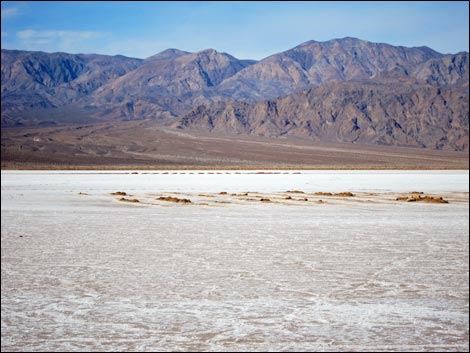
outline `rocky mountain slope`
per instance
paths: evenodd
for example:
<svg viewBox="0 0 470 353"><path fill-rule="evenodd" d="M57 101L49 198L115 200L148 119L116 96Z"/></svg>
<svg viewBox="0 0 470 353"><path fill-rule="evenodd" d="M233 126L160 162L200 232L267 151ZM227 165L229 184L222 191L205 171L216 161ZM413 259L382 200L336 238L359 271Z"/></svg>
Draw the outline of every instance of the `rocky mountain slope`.
<svg viewBox="0 0 470 353"><path fill-rule="evenodd" d="M224 80L253 63L253 61L245 60L239 60L230 55L218 52L212 49L208 49L195 53L188 53L174 50L166 51L149 58L138 68L99 88L87 100L90 105L98 108L111 110L115 116L131 120L145 118L156 119L170 116L175 118L194 106L208 101L203 93L207 90L217 86Z"/></svg>
<svg viewBox="0 0 470 353"><path fill-rule="evenodd" d="M234 99L240 99L251 102L263 99L278 97L309 87L332 81L344 81L369 79L380 73L397 68L410 72L428 60L439 58L443 55L425 47L414 48L398 47L381 43L374 43L354 38L336 39L324 42L310 41L289 50L267 57L256 64L240 72L223 82L219 89Z"/></svg>
<svg viewBox="0 0 470 353"><path fill-rule="evenodd" d="M417 67L411 75L430 84L439 86L460 85L468 85L469 79L469 53L463 52L453 55L447 55L437 59L432 59L425 62Z"/></svg>
<svg viewBox="0 0 470 353"><path fill-rule="evenodd" d="M36 110L60 107L76 102L89 95L98 88L110 81L135 69L141 64L142 60L120 56L110 56L91 54L77 54L33 52L1 49L1 74L2 126L14 124L23 111L32 111L32 116Z"/></svg>
<svg viewBox="0 0 470 353"><path fill-rule="evenodd" d="M462 89L442 89L427 85L418 86L398 83L393 85L370 82L334 82L278 99L265 101L255 104L240 102L222 102L209 106L200 106L174 125L181 129L191 129L231 133L252 134L275 137L282 136L310 137L313 141L334 142L345 142L418 147L425 147L439 149L468 150L469 115L468 92Z"/></svg>
<svg viewBox="0 0 470 353"><path fill-rule="evenodd" d="M468 63L468 53L445 56L420 66L416 70L415 79L405 72L389 72L373 79L359 81L331 82L300 92L276 99L264 101L254 104L243 102L223 102L206 106L201 106L189 113L174 126L183 129L191 128L201 130L271 136L290 136L309 137L315 141L344 142L423 147L439 149L468 150L469 124Z"/></svg>
<svg viewBox="0 0 470 353"><path fill-rule="evenodd" d="M273 136L301 136L317 141L333 141L423 147L442 149L468 150L468 52L445 56L426 47L404 48L347 37L323 42L309 41L289 50L272 55L260 61L240 60L228 54L209 49L194 53L169 49L143 60L116 56L31 52L3 50L1 68L2 127L84 124L106 121L175 119L174 126L178 128Z"/></svg>

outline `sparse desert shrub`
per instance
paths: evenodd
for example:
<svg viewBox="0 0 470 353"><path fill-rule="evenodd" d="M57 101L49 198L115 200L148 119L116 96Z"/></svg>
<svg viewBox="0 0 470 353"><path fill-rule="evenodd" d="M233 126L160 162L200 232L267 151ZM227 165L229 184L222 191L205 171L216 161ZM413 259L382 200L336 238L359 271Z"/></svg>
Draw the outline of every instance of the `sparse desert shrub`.
<svg viewBox="0 0 470 353"><path fill-rule="evenodd" d="M332 192L315 192L314 195L319 196L327 196L344 197L353 197L356 195L350 192L330 193Z"/></svg>
<svg viewBox="0 0 470 353"><path fill-rule="evenodd" d="M168 196L168 197L163 196L161 197L160 197L156 200L171 202L187 204L192 203L192 201L188 199L173 197Z"/></svg>
<svg viewBox="0 0 470 353"><path fill-rule="evenodd" d="M397 201L410 202L415 202L436 203L449 203L448 200L443 199L443 197L437 196L436 197L430 196L422 196L419 194L412 194L411 196L407 196L397 197L396 199Z"/></svg>
<svg viewBox="0 0 470 353"><path fill-rule="evenodd" d="M356 195L350 192L339 192L341 193L337 193L333 194L333 196L344 197L353 197Z"/></svg>
<svg viewBox="0 0 470 353"><path fill-rule="evenodd" d="M124 202L138 203L141 202L137 199L132 199L120 198L119 201Z"/></svg>

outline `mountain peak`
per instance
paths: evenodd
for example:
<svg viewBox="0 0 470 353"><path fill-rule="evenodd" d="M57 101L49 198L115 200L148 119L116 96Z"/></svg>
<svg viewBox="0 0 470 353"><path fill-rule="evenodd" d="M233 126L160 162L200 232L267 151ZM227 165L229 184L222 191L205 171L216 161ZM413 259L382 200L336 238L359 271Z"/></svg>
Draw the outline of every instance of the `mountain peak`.
<svg viewBox="0 0 470 353"><path fill-rule="evenodd" d="M216 50L212 48L209 48L202 50L196 53L198 54L211 55L223 54L225 53L220 53Z"/></svg>
<svg viewBox="0 0 470 353"><path fill-rule="evenodd" d="M189 54L191 54L192 53L173 48L169 48L167 49L162 51L156 54L145 59L145 61L164 60L170 59L174 59L181 56Z"/></svg>
<svg viewBox="0 0 470 353"><path fill-rule="evenodd" d="M340 38L332 39L332 41L340 41L357 42L362 42L367 43L368 41L359 38L347 36L346 37Z"/></svg>
<svg viewBox="0 0 470 353"><path fill-rule="evenodd" d="M371 43L371 42L354 37L352 37L346 36L348 37L339 38L335 38L327 40L322 41L312 40L307 41L295 47L300 47L307 46L313 44L320 44L341 43Z"/></svg>
<svg viewBox="0 0 470 353"><path fill-rule="evenodd" d="M204 49L194 54L199 58L204 57L210 60L220 60L229 62L238 61L240 60L231 55L227 53L223 52L219 52L214 49L210 48L208 49ZM245 62L250 64L250 61Z"/></svg>

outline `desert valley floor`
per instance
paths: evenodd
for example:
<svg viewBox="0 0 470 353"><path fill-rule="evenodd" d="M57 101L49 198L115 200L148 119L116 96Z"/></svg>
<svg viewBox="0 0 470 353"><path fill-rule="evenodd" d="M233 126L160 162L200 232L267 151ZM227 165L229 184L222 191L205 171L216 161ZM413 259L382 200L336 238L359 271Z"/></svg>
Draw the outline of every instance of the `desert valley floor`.
<svg viewBox="0 0 470 353"><path fill-rule="evenodd" d="M115 350L166 351L173 350L266 351L280 350L301 351L469 351L469 170L455 171L142 171L1 171L1 351Z"/></svg>
<svg viewBox="0 0 470 353"><path fill-rule="evenodd" d="M350 143L330 143L293 137L279 138L260 136L173 129L166 125L175 121L166 122L147 120L74 126L2 128L1 159L3 169L186 169L422 169L469 169L469 151L436 150L428 148L404 147Z"/></svg>

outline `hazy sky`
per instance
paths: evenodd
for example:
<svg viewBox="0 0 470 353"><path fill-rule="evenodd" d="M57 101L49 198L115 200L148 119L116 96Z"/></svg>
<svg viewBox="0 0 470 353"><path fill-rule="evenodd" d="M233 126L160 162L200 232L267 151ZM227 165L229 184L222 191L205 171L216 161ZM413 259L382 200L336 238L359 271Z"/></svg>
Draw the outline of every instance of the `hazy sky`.
<svg viewBox="0 0 470 353"><path fill-rule="evenodd" d="M210 48L229 53L241 59L259 59L275 53L289 49L308 40L322 41L349 36L376 42L407 46L428 46L442 53L454 53L468 50L469 34L469 2L286 2L74 2L29 2L1 1L1 30L2 48L54 52L116 54L144 58L168 48L175 48L192 52Z"/></svg>

